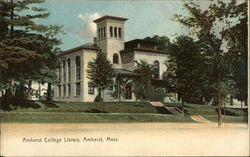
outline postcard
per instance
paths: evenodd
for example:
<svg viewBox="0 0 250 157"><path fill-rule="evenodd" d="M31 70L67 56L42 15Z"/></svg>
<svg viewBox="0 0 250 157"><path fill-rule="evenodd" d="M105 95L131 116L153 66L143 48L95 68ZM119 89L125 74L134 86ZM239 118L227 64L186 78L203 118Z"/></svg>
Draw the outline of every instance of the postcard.
<svg viewBox="0 0 250 157"><path fill-rule="evenodd" d="M248 76L248 0L201 0L193 1L171 0L155 1L147 0L143 1L139 0L116 1L106 0L101 1L71 0L0 0L0 107L1 121L0 156L159 156L249 156L249 120L248 95L249 91Z"/></svg>

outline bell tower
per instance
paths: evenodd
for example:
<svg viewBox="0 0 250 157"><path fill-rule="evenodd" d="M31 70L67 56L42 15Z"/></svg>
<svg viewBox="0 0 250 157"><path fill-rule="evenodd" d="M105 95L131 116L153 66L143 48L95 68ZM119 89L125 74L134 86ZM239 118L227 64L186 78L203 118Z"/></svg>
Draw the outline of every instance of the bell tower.
<svg viewBox="0 0 250 157"><path fill-rule="evenodd" d="M114 66L114 68L122 68L122 67L121 59L119 51L124 49L124 24L126 20L129 20L127 18L117 17L113 16L105 15L93 21L97 24L97 35L96 33L97 39L97 45L102 51L102 52L107 54L107 57L111 62Z"/></svg>

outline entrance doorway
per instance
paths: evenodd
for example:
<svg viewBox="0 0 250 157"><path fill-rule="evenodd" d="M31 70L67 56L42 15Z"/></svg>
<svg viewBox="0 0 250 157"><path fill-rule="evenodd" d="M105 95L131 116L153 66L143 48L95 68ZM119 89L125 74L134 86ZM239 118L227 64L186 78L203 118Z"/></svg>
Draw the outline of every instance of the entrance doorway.
<svg viewBox="0 0 250 157"><path fill-rule="evenodd" d="M125 88L125 99L132 99L132 89L130 84L128 84Z"/></svg>

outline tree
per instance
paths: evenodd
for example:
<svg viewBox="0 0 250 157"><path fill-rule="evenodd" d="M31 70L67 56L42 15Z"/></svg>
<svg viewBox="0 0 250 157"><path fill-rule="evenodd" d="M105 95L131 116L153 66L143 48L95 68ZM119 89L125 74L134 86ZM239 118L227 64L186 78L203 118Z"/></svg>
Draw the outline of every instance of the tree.
<svg viewBox="0 0 250 157"><path fill-rule="evenodd" d="M228 57L225 53L221 48L223 41L227 40L225 34L224 35L225 30L230 30L233 25L231 24L237 22L244 13L242 15L242 11L246 13L247 7L247 1L239 4L234 0L229 1L225 2L225 1L220 0L211 2L208 9L202 10L198 2L188 2L184 4L185 8L189 11L189 16L175 15L175 19L189 28L190 34L198 40L201 46L201 51L203 52L207 67L205 70L206 76L212 76L207 78L208 89L212 89L212 93L217 96L218 114L218 125L221 126L221 94L220 90L224 87L221 85L223 81L227 80L228 76L232 74L228 68L230 67L227 63ZM239 48L237 51L241 52Z"/></svg>
<svg viewBox="0 0 250 157"><path fill-rule="evenodd" d="M147 61L143 60L142 60L135 61L136 64L134 72L137 73L141 74L140 78L139 80L135 80L135 87L134 91L136 98L141 100L158 101L163 101L166 95L164 90L161 88L157 88L152 85L152 79L153 69L153 65L149 64Z"/></svg>
<svg viewBox="0 0 250 157"><path fill-rule="evenodd" d="M88 63L87 76L88 74L87 78L90 79L95 87L97 88L98 92L98 96L100 99L101 102L102 100L102 91L106 89L111 85L113 84L115 75L114 70L111 63L110 62L107 58L106 54L99 50L98 54L97 52L97 57Z"/></svg>
<svg viewBox="0 0 250 157"><path fill-rule="evenodd" d="M166 80L167 84L167 88L169 92L175 92L179 95L178 96L182 101L182 113L184 116L184 103L191 99L192 98L198 97L201 95L194 95L194 93L196 94L200 87L202 75L202 67L204 67L201 54L199 52L199 48L197 43L193 41L193 39L189 37L185 36L180 36L176 38L176 41L169 45L169 60L166 61L167 70L165 71L163 75L163 79Z"/></svg>
<svg viewBox="0 0 250 157"><path fill-rule="evenodd" d="M51 14L45 10L47 9L35 7L35 4L44 2L44 0L31 1L27 0L2 0L0 3L0 18L1 24L0 28L1 32L0 43L0 75L2 76L0 82L1 85L0 88L6 90L6 97L16 96L13 89L16 88L15 83L19 83L24 86L28 85L28 92L30 92L32 82L43 78L49 76L52 80L53 78L48 75L45 75L42 69L46 69L55 70L58 66L59 60L57 54L61 51L56 47L62 42L55 38L55 35L61 32L61 26L55 25L50 25L48 26L39 24L33 21L36 19L46 18ZM23 13L23 11L27 11L27 9L31 13Z"/></svg>

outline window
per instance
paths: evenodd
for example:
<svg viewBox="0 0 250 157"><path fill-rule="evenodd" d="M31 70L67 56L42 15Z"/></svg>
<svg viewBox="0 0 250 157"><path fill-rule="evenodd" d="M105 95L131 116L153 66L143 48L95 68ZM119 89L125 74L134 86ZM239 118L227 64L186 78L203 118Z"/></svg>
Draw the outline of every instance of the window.
<svg viewBox="0 0 250 157"><path fill-rule="evenodd" d="M61 74L62 76L61 69L59 69L58 77L59 79L60 84L62 80Z"/></svg>
<svg viewBox="0 0 250 157"><path fill-rule="evenodd" d="M121 28L119 28L119 33L118 31L119 37L120 38L122 38L122 35Z"/></svg>
<svg viewBox="0 0 250 157"><path fill-rule="evenodd" d="M80 80L81 78L81 65L80 58L78 55L75 60L76 64L76 80Z"/></svg>
<svg viewBox="0 0 250 157"><path fill-rule="evenodd" d="M110 85L108 88L109 91L113 91L114 90L113 85Z"/></svg>
<svg viewBox="0 0 250 157"><path fill-rule="evenodd" d="M72 96L71 95L71 84L68 84L68 97Z"/></svg>
<svg viewBox="0 0 250 157"><path fill-rule="evenodd" d="M98 31L98 38L101 39L101 32L99 28Z"/></svg>
<svg viewBox="0 0 250 157"><path fill-rule="evenodd" d="M103 28L99 29L101 30L101 39L103 39Z"/></svg>
<svg viewBox="0 0 250 157"><path fill-rule="evenodd" d="M110 37L113 37L113 27L111 25L110 30Z"/></svg>
<svg viewBox="0 0 250 157"><path fill-rule="evenodd" d="M80 95L81 91L80 82L79 82L77 83L76 84L76 94L77 96Z"/></svg>
<svg viewBox="0 0 250 157"><path fill-rule="evenodd" d="M66 97L66 85L63 85L63 96Z"/></svg>
<svg viewBox="0 0 250 157"><path fill-rule="evenodd" d="M159 79L159 61L155 60L157 61L154 61L153 66L153 78L155 79Z"/></svg>
<svg viewBox="0 0 250 157"><path fill-rule="evenodd" d="M114 30L114 37L117 38L117 27L115 27Z"/></svg>
<svg viewBox="0 0 250 157"><path fill-rule="evenodd" d="M106 30L104 26L103 31L103 38L105 38L106 34Z"/></svg>
<svg viewBox="0 0 250 157"><path fill-rule="evenodd" d="M59 85L58 88L58 97L61 97L61 85Z"/></svg>
<svg viewBox="0 0 250 157"><path fill-rule="evenodd" d="M68 59L68 82L72 81L71 80L71 70L70 66L71 62L70 64L70 59Z"/></svg>
<svg viewBox="0 0 250 157"><path fill-rule="evenodd" d="M113 62L114 64L118 64L119 62L118 58L118 54L114 54L113 57Z"/></svg>
<svg viewBox="0 0 250 157"><path fill-rule="evenodd" d="M90 95L94 95L94 86L92 82L89 82L88 85L88 94Z"/></svg>
<svg viewBox="0 0 250 157"><path fill-rule="evenodd" d="M66 82L66 64L64 59L63 62L63 82Z"/></svg>

